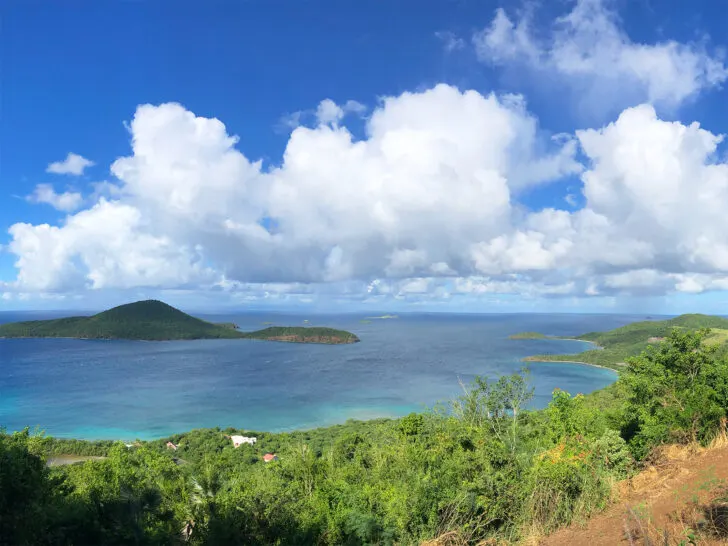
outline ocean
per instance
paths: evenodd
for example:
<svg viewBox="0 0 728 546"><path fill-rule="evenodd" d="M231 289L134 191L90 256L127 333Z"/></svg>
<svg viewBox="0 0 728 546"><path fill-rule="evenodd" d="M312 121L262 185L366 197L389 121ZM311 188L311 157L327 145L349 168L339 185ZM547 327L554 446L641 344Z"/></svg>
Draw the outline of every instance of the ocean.
<svg viewBox="0 0 728 546"><path fill-rule="evenodd" d="M203 316L206 320L234 321L244 330L261 329L267 324L329 326L353 331L362 341L351 345L292 344L249 340L209 340L160 342L53 339L0 339L0 425L9 431L36 426L52 436L91 439L151 439L200 427L228 426L255 431L282 431L323 426L355 419L401 416L453 398L461 393L460 381L469 382L476 374L494 378L520 370L524 356L543 353L575 353L590 348L585 342L561 340L509 340L508 335L526 330L564 336L617 327L646 317L630 315L523 314L503 315L403 314L393 319L370 319L364 314L330 315L288 315L262 312L237 315ZM529 363L535 396L531 407L544 407L557 387L575 394L591 392L611 384L617 376L613 371L591 366L563 363ZM58 314L0 313L0 322L54 317Z"/></svg>

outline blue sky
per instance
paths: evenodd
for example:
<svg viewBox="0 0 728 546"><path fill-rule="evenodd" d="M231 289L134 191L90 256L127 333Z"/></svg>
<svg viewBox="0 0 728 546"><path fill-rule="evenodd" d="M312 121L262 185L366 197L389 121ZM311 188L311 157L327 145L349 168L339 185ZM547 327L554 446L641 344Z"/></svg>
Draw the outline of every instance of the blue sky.
<svg viewBox="0 0 728 546"><path fill-rule="evenodd" d="M458 311L571 311L720 312L728 298L728 248L720 209L728 195L723 134L726 123L724 36L728 15L717 2L587 0L525 4L462 0L381 2L75 2L64 4L10 1L3 14L0 152L0 308L96 308L144 297L157 297L194 308L412 309Z"/></svg>

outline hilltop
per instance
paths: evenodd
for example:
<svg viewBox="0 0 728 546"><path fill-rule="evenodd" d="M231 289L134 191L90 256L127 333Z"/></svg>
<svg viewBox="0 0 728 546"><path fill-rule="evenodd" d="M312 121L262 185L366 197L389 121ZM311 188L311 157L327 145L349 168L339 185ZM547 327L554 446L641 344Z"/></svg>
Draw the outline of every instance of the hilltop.
<svg viewBox="0 0 728 546"><path fill-rule="evenodd" d="M96 339L165 340L198 339L231 339L244 337L241 333L226 325L216 325L191 316L169 305L157 300L147 300L119 306L92 316L21 322L0 325L0 337L25 338L41 338L48 337Z"/></svg>
<svg viewBox="0 0 728 546"><path fill-rule="evenodd" d="M581 362L619 369L627 358L638 355L650 345L660 343L674 329L684 330L711 329L711 333L705 341L709 344L721 344L728 340L728 319L722 317L698 314L686 314L668 320L636 322L610 331L586 333L569 339L573 339L590 342L595 345L595 349L576 354L548 355L537 355L525 358L529 361L570 361ZM514 334L511 339L564 339L531 332L522 334Z"/></svg>
<svg viewBox="0 0 728 546"><path fill-rule="evenodd" d="M80 316L49 320L19 322L0 325L0 338L62 338L146 340L150 341L208 339L250 339L335 344L359 341L355 335L348 332L328 328L280 327L251 332L240 332L234 323L215 324L193 317L161 301L147 300L119 306L92 316Z"/></svg>

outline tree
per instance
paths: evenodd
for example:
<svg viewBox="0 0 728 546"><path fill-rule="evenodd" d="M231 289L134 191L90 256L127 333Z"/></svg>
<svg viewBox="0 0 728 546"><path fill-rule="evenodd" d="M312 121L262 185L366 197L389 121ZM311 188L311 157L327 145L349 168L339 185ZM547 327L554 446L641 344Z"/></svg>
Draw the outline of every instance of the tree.
<svg viewBox="0 0 728 546"><path fill-rule="evenodd" d="M41 543L44 537L48 510L51 497L51 484L48 478L48 471L42 458L33 452L40 438L31 436L27 428L23 431L10 435L0 434L0 543L21 545Z"/></svg>
<svg viewBox="0 0 728 546"><path fill-rule="evenodd" d="M519 415L523 407L533 398L534 388L529 386L528 379L529 371L524 368L518 373L501 377L494 383L489 383L488 379L477 375L468 387L460 383L465 393L452 403L453 413L471 427L478 428L487 427L500 441L509 446L513 453L517 444Z"/></svg>
<svg viewBox="0 0 728 546"><path fill-rule="evenodd" d="M665 341L656 346L652 346L640 356L628 360L628 367L620 380L626 388L627 398L624 429L633 452L640 457L644 456L651 447L669 441L704 441L708 439L725 413L728 401L728 367L725 358L716 357L716 347L703 343L710 330L688 333L675 328Z"/></svg>

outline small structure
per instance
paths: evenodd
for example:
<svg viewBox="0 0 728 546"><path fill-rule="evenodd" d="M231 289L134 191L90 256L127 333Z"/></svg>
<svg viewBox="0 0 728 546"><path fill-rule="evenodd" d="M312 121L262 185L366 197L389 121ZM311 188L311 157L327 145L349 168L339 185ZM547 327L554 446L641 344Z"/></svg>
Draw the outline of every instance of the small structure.
<svg viewBox="0 0 728 546"><path fill-rule="evenodd" d="M238 448L241 445L245 444L254 445L257 441L257 437L249 437L238 435L234 435L229 437L233 441L234 448Z"/></svg>
<svg viewBox="0 0 728 546"><path fill-rule="evenodd" d="M169 449L177 450L178 448L178 446L173 443L174 442L169 441L166 443L166 447Z"/></svg>
<svg viewBox="0 0 728 546"><path fill-rule="evenodd" d="M267 453L263 456L263 459L266 463L269 462L276 460L278 460L277 454Z"/></svg>

